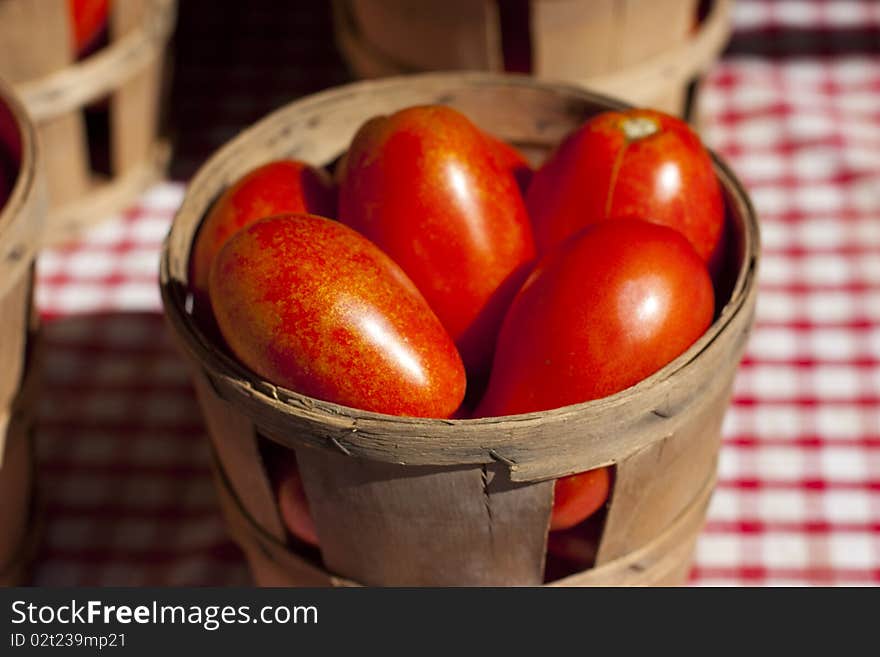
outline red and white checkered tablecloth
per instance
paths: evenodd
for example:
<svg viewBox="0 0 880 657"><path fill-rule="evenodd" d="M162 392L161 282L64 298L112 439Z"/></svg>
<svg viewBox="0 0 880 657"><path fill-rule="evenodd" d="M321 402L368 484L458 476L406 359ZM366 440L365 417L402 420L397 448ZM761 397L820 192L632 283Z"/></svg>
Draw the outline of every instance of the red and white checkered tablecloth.
<svg viewBox="0 0 880 657"><path fill-rule="evenodd" d="M705 82L701 102L704 137L729 160L749 189L762 220L764 246L756 327L736 384L734 403L726 418L718 488L698 547L692 581L699 585L880 585L880 49L869 55L768 58L732 56L720 63ZM38 302L45 318L47 392L40 408L37 437L41 461L40 488L46 515L46 533L33 581L40 585L243 584L249 580L242 556L226 537L209 478L207 440L183 366L171 345L161 317L157 281L158 251L184 187L176 182L154 186L131 210L95 229L81 242L40 256ZM738 1L737 28L768 36L786 28L879 30L880 2Z"/></svg>

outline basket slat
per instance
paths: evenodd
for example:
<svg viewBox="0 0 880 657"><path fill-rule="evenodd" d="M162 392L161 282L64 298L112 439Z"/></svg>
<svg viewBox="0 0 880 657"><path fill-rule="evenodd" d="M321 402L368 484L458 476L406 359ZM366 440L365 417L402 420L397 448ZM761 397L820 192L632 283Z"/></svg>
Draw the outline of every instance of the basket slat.
<svg viewBox="0 0 880 657"><path fill-rule="evenodd" d="M162 58L155 58L140 72L122 85L111 97L111 113L112 167L115 175L124 174L150 158L158 128L159 107L162 65ZM129 0L115 5L112 17L112 32L115 40L129 34L144 22L149 6L149 0Z"/></svg>
<svg viewBox="0 0 880 657"><path fill-rule="evenodd" d="M0 59L0 76L14 83L25 82L67 68L74 59L67 0L48 0L41 2L0 2L0 41L3 45L3 55ZM53 203L61 204L81 196L90 186L88 146L84 120L80 112L58 116L39 125L38 130L40 141L48 147L43 150L43 165Z"/></svg>
<svg viewBox="0 0 880 657"><path fill-rule="evenodd" d="M39 388L37 354L33 340L37 319L33 303L33 260L40 237L43 217L46 210L44 182L37 169L35 135L24 110L5 83L0 83L0 149L10 149L19 168L11 195L0 209L0 585L18 583L31 555L36 531L30 517L32 509L33 459L31 431L34 405Z"/></svg>
<svg viewBox="0 0 880 657"><path fill-rule="evenodd" d="M720 443L721 424L730 395L731 386L725 377L718 377L722 382L720 394L706 393L712 402L692 411L690 421L674 434L643 449L618 463L616 473L616 482L596 560L600 565L628 554L655 539L691 504L705 485L707 472L714 472Z"/></svg>
<svg viewBox="0 0 880 657"><path fill-rule="evenodd" d="M477 468L446 468L412 467L352 459L320 450L304 448L297 450L297 460L321 544L324 562L331 571L368 585L399 586L445 586L540 585L543 574L544 541L552 502L552 481L535 485L511 484L506 473L497 467Z"/></svg>
<svg viewBox="0 0 880 657"><path fill-rule="evenodd" d="M274 493L266 475L258 447L256 433L253 423L232 408L215 394L207 378L200 372L195 371L192 376L198 400L205 410L204 416L213 440L216 456L235 490L240 492L242 503L255 520L278 541L285 541L285 531L276 507Z"/></svg>
<svg viewBox="0 0 880 657"><path fill-rule="evenodd" d="M9 412L20 386L24 369L26 340L28 333L26 328L30 320L30 308L32 293L30 276L24 275L0 299L0 412ZM0 455L2 455L2 435L0 435Z"/></svg>
<svg viewBox="0 0 880 657"><path fill-rule="evenodd" d="M217 405L242 416L262 436L296 451L302 478L329 571L366 584L539 583L554 478L608 464L617 465L616 483L592 581L627 577L632 566L639 582L670 582L684 576L714 474L721 419L753 319L759 235L754 214L740 186L721 162L715 168L726 194L732 240L728 248L734 280L725 283L719 299L726 302L714 324L686 353L637 385L610 397L554 410L513 417L458 421L382 416L309 398L259 380L214 345L185 311L189 252L200 219L221 190L258 163L281 157L298 157L320 165L336 158L359 125L371 117L416 104L443 103L464 111L474 122L505 140L546 152L587 117L620 104L574 87L524 77L471 73L435 74L353 84L303 99L272 114L219 151L192 181L168 238L162 260L161 288L168 319L186 355L210 383L198 384L209 417ZM234 486L235 506L253 524L243 543L259 577L271 577L286 560L309 564L271 530L254 531L261 504L276 507L277 501ZM237 473L227 479L266 476L256 458L231 459L230 467L253 468L253 473ZM691 518L687 531L678 527L683 516ZM220 416L208 422L232 425ZM220 432L220 441L236 439Z"/></svg>
<svg viewBox="0 0 880 657"><path fill-rule="evenodd" d="M32 491L34 476L33 444L31 437L31 425L29 420L16 415L6 428L7 437L0 474L0 519L2 519L2 531L0 531L0 585L14 585L20 582L29 555L27 538L31 529ZM0 432L3 432L3 420L0 416Z"/></svg>
<svg viewBox="0 0 880 657"><path fill-rule="evenodd" d="M355 31L385 57L405 68L433 70L501 70L498 29L497 8L494 3L481 0L433 0L429 2L408 0L342 0Z"/></svg>

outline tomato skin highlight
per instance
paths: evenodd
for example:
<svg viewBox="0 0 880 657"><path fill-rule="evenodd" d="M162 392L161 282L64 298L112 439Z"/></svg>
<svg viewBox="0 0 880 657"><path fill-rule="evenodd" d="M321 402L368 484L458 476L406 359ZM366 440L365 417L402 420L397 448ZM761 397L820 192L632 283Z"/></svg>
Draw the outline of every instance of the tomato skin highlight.
<svg viewBox="0 0 880 657"><path fill-rule="evenodd" d="M705 264L683 236L668 227L637 220L622 220L598 223L581 230L542 258L510 306L501 329L487 391L473 416L478 418L547 410L612 395L648 377L688 349L709 328L714 312L714 291ZM581 479L563 478L558 481L559 503L554 505L553 526L572 526L575 515L585 520L606 499L610 485L610 472ZM570 505L577 482L589 489L578 494L579 504ZM579 513L572 512L571 505L581 508Z"/></svg>
<svg viewBox="0 0 880 657"><path fill-rule="evenodd" d="M190 284L197 297L204 297L207 293L210 268L216 255L228 239L240 229L262 218L285 213L307 213L333 218L336 204L335 193L331 180L324 171L297 160L277 160L255 168L226 189L212 206L199 228L191 254L189 278Z"/></svg>
<svg viewBox="0 0 880 657"><path fill-rule="evenodd" d="M418 290L395 263L365 238L338 222L309 214L279 215L250 224L228 240L215 259L209 281L210 299L220 332L233 353L245 365L270 382L316 398L364 410L395 415L446 418L456 411L465 395L465 371L453 342Z"/></svg>
<svg viewBox="0 0 880 657"><path fill-rule="evenodd" d="M711 261L719 247L724 221L724 205L721 191L710 156L697 135L680 119L653 110L635 109L624 111L610 111L595 116L565 139L533 176L526 199L540 253L545 253L584 226L605 220L642 219L675 228L685 235L705 262Z"/></svg>
<svg viewBox="0 0 880 657"><path fill-rule="evenodd" d="M410 276L455 341L470 375L479 375L489 369L495 338L506 308L522 281L535 255L531 227L517 182L485 134L459 112L440 105L408 108L386 117L376 117L363 125L354 138L346 158L339 194L339 220L362 233L391 257Z"/></svg>

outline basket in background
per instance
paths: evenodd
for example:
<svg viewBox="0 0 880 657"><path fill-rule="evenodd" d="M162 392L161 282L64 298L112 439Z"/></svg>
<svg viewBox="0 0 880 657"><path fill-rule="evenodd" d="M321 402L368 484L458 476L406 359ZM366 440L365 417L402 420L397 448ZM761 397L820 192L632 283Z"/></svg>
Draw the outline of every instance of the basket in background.
<svg viewBox="0 0 880 657"><path fill-rule="evenodd" d="M176 0L126 0L111 3L105 45L77 61L74 47L67 0L5 0L0 3L0 75L13 83L35 122L41 143L51 207L45 233L45 242L56 243L75 237L81 229L107 217L131 203L140 193L164 174L170 150L159 134L159 118L165 72L164 57L174 21Z"/></svg>
<svg viewBox="0 0 880 657"><path fill-rule="evenodd" d="M731 29L731 0L714 0L702 3L697 0L425 0L334 0L334 25L338 47L357 77L372 78L435 70L473 70L530 73L540 78L569 82L643 106L649 106L690 119L699 80L726 45Z"/></svg>
<svg viewBox="0 0 880 657"><path fill-rule="evenodd" d="M38 372L36 359L37 318L33 304L33 264L41 236L46 204L43 181L37 167L36 135L22 105L15 97L10 86L0 79L0 167L13 183L9 197L0 209L0 585L12 585L21 581L32 554L37 535L33 499L34 465L32 436L33 410L38 384Z"/></svg>
<svg viewBox="0 0 880 657"><path fill-rule="evenodd" d="M744 190L725 166L715 160L728 208L728 281L719 287L720 314L704 336L679 358L637 385L607 398L554 410L504 418L441 420L394 417L361 411L310 398L261 380L235 361L202 330L193 316L187 277L190 249L202 218L222 190L259 163L291 156L322 166L342 155L357 128L367 119L412 105L441 103L457 108L486 130L540 158L590 115L623 105L574 86L541 82L529 77L478 73L434 73L358 83L326 91L290 104L248 129L215 154L192 181L163 248L160 285L166 316L189 365L213 445L221 500L231 533L246 552L257 584L269 585L542 585L554 478L613 463L616 478L593 567L552 582L567 585L672 584L684 581L714 484L722 418L730 399L733 379L754 315L759 228ZM321 545L320 555L295 541L283 528L265 461L268 444L294 450Z"/></svg>

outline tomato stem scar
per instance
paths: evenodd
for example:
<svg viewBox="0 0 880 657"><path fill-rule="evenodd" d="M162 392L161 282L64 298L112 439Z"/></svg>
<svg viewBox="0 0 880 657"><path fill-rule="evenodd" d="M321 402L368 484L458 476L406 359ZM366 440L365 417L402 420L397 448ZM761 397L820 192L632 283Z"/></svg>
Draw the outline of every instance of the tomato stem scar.
<svg viewBox="0 0 880 657"><path fill-rule="evenodd" d="M656 121L647 117L633 117L625 119L620 125L628 141L635 141L655 134L660 129Z"/></svg>

